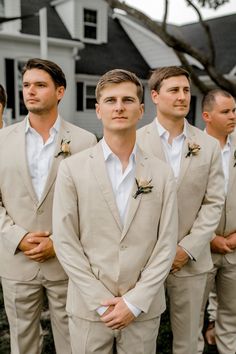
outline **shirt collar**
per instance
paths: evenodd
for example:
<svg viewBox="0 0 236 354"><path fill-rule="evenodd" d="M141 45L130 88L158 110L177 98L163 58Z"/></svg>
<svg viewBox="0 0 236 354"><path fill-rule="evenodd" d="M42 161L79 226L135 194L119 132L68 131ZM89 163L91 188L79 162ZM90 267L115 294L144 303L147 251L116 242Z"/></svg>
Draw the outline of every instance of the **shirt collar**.
<svg viewBox="0 0 236 354"><path fill-rule="evenodd" d="M104 158L106 162L111 156L116 156L110 148L106 142L104 136L101 140L101 142ZM132 157L133 161L134 160L136 159L137 147L136 142L134 146L134 147L131 153L130 158Z"/></svg>
<svg viewBox="0 0 236 354"><path fill-rule="evenodd" d="M169 132L162 126L158 120L157 116L156 118L156 124L158 132L160 137L167 135L169 136ZM184 125L183 132L177 137L185 136L183 137L187 137L187 121L188 120L184 119Z"/></svg>
<svg viewBox="0 0 236 354"><path fill-rule="evenodd" d="M50 129L50 134L52 131L56 131L54 132L58 133L61 125L61 119L60 115L58 115L56 120L54 124ZM27 134L31 129L31 132L33 128L31 127L29 119L29 115L27 115L26 118L25 133Z"/></svg>

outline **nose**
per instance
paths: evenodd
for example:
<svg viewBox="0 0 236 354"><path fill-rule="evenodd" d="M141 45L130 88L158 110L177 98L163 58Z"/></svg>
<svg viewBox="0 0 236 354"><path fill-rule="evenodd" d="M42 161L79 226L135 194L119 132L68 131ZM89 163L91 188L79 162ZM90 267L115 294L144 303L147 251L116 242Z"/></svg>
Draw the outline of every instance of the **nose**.
<svg viewBox="0 0 236 354"><path fill-rule="evenodd" d="M33 95L35 94L35 90L33 85L29 85L28 88L28 94Z"/></svg>
<svg viewBox="0 0 236 354"><path fill-rule="evenodd" d="M178 94L178 99L180 100L184 100L186 97L186 95L184 91L182 90L180 90Z"/></svg>
<svg viewBox="0 0 236 354"><path fill-rule="evenodd" d="M124 110L124 105L122 101L123 100L117 100L115 106L115 110L118 112L120 112Z"/></svg>

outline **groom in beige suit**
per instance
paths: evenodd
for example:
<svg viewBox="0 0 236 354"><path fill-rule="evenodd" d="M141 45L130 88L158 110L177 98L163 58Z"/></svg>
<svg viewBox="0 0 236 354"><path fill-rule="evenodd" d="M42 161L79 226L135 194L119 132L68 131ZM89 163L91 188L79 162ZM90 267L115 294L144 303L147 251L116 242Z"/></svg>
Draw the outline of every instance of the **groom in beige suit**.
<svg viewBox="0 0 236 354"><path fill-rule="evenodd" d="M154 71L149 81L152 99L157 109L157 116L152 123L139 130L138 135L138 142L141 148L146 152L168 162L172 167L177 183L177 193L179 218L178 241L175 258L169 275L166 282L167 293L169 298L171 323L173 334L173 354L197 354L198 331L202 301L208 271L212 268L212 262L210 250L210 239L219 221L224 201L224 184L219 143L213 138L208 136L198 129L190 125L185 118L189 110L190 100L190 81L188 72L182 68L173 66L161 68Z"/></svg>
<svg viewBox="0 0 236 354"><path fill-rule="evenodd" d="M149 157L136 146L136 125L143 112L142 98L143 94L142 86L136 75L124 70L117 69L108 72L99 80L96 91L97 104L96 108L97 116L103 123L104 137L99 144L62 162L58 174L55 191L53 222L56 252L61 263L69 277L69 283L67 307L73 354L88 354L92 353L111 354L115 345L117 354L155 354L160 314L165 310L164 281L170 269L175 252L177 235L177 210L175 184L172 172L168 165L154 157Z"/></svg>
<svg viewBox="0 0 236 354"><path fill-rule="evenodd" d="M202 115L206 125L206 132L217 139L221 146L221 151L225 182L225 188L226 200L220 222L216 229L211 241L211 247L213 262L214 265L208 274L203 305L205 307L210 290L215 288L218 302L215 324L215 338L217 347L219 354L235 354L236 350L236 197L236 135L234 131L236 122L236 106L235 99L228 92L218 89L214 89L206 94L203 99L202 106ZM199 347L199 353L202 353L203 349Z"/></svg>
<svg viewBox="0 0 236 354"><path fill-rule="evenodd" d="M67 315L65 310L67 287L67 276L55 256L52 231L52 206L54 187L58 166L65 157L95 144L96 139L93 135L61 119L58 113L58 102L62 99L66 86L66 80L64 74L58 65L50 61L38 59L30 59L26 64L23 73L23 93L24 101L29 113L24 121L1 130L0 135L0 185L1 200L0 209L0 274L2 281L5 307L10 327L11 349L11 354L40 354L42 347L42 331L40 325L40 318L44 291L48 300L56 352L63 354L71 353Z"/></svg>

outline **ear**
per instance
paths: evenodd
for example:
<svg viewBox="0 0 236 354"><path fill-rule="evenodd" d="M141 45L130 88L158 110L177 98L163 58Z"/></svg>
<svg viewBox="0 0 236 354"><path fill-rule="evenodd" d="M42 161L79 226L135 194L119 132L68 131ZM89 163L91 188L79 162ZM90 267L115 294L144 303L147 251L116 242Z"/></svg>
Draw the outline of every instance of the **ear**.
<svg viewBox="0 0 236 354"><path fill-rule="evenodd" d="M57 97L59 101L63 98L65 91L65 87L64 86L61 86L57 87Z"/></svg>
<svg viewBox="0 0 236 354"><path fill-rule="evenodd" d="M141 120L143 116L144 112L144 104L140 104L140 115L139 120Z"/></svg>
<svg viewBox="0 0 236 354"><path fill-rule="evenodd" d="M101 120L102 118L100 114L100 107L99 103L96 103L95 106L96 114L98 119Z"/></svg>
<svg viewBox="0 0 236 354"><path fill-rule="evenodd" d="M151 97L154 104L157 104L158 100L158 96L159 96L158 92L155 90L151 90Z"/></svg>
<svg viewBox="0 0 236 354"><path fill-rule="evenodd" d="M205 123L207 123L211 122L211 116L209 112L204 111L203 113L202 111L202 117Z"/></svg>

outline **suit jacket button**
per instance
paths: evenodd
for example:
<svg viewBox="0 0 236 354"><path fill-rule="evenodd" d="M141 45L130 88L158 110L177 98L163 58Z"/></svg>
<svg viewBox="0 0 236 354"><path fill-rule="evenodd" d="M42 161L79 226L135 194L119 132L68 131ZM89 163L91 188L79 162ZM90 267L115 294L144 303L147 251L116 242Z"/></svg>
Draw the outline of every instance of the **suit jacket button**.
<svg viewBox="0 0 236 354"><path fill-rule="evenodd" d="M38 209L37 212L38 215L40 215L44 212L43 211L42 209Z"/></svg>

